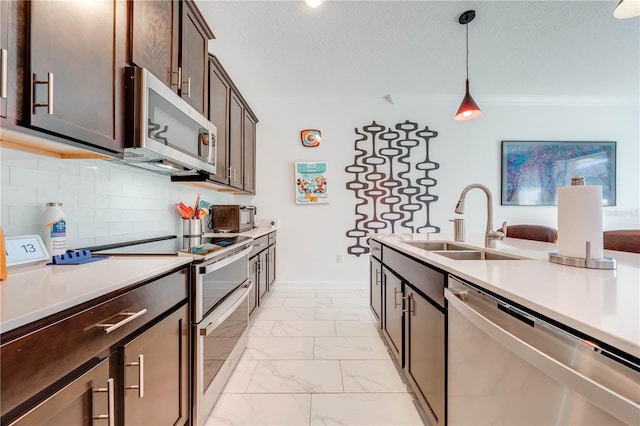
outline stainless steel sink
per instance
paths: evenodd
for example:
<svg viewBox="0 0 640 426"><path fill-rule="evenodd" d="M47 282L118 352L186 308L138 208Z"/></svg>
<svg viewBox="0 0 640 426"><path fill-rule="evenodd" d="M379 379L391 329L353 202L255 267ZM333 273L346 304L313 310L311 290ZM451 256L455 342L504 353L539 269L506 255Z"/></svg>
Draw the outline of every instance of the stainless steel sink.
<svg viewBox="0 0 640 426"><path fill-rule="evenodd" d="M455 260L521 260L521 258L511 256L507 255L490 252L471 250L455 250L453 251L431 251L435 254L449 258Z"/></svg>
<svg viewBox="0 0 640 426"><path fill-rule="evenodd" d="M431 251L445 251L470 250L469 247L462 246L452 243L440 241L404 241L404 243L424 250Z"/></svg>

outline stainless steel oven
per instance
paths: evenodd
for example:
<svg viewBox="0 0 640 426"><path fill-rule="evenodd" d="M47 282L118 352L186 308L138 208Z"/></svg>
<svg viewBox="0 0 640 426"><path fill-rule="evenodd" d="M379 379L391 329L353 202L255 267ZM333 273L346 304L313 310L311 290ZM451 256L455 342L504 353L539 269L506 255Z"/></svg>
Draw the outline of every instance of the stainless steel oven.
<svg viewBox="0 0 640 426"><path fill-rule="evenodd" d="M248 258L251 247L250 242L227 250L222 253L193 266L192 312L193 358L193 406L192 421L194 425L203 425L246 347L249 318L249 295L253 288L253 283L249 281Z"/></svg>

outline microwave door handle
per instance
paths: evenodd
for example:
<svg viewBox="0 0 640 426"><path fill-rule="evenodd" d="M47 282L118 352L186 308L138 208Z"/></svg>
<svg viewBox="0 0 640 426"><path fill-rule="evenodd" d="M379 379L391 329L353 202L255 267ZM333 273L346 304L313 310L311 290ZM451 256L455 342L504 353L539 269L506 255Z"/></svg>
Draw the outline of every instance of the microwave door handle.
<svg viewBox="0 0 640 426"><path fill-rule="evenodd" d="M201 275L210 273L220 269L236 261L246 255L253 249L251 245L246 248L236 253L226 257L218 261L213 262L210 264L199 268L199 272Z"/></svg>

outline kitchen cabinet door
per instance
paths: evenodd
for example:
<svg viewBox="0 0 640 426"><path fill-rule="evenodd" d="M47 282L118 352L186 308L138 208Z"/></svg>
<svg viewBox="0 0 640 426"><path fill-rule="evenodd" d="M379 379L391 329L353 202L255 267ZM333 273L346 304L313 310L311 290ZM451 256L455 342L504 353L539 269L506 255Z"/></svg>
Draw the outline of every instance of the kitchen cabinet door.
<svg viewBox="0 0 640 426"><path fill-rule="evenodd" d="M231 93L229 132L229 183L231 187L243 190L243 132L244 128L243 121L244 114L242 101L232 90Z"/></svg>
<svg viewBox="0 0 640 426"><path fill-rule="evenodd" d="M253 194L255 193L255 179L256 157L256 121L246 108L244 112L243 123L243 189L247 192Z"/></svg>
<svg viewBox="0 0 640 426"><path fill-rule="evenodd" d="M253 288L249 294L249 315L251 315L256 307L258 298L257 297L259 284L258 265L259 256L255 256L249 259L249 279L253 284Z"/></svg>
<svg viewBox="0 0 640 426"><path fill-rule="evenodd" d="M370 256L370 283L369 287L370 293L370 306L373 313L377 320L379 328L381 324L382 302L382 264L376 259Z"/></svg>
<svg viewBox="0 0 640 426"><path fill-rule="evenodd" d="M124 424L129 426L142 425L170 425L185 424L189 417L188 339L189 333L188 305L184 305L123 347L124 373Z"/></svg>
<svg viewBox="0 0 640 426"><path fill-rule="evenodd" d="M131 53L131 63L147 69L159 79L177 93L179 88L178 73L179 64L178 60L179 48L180 2L176 0L159 0L155 1L131 1L131 33L130 37Z"/></svg>
<svg viewBox="0 0 640 426"><path fill-rule="evenodd" d="M383 267L384 308L383 321L383 334L389 343L393 353L399 361L401 365L403 364L402 351L402 343L403 333L402 328L403 302L402 281L391 272Z"/></svg>
<svg viewBox="0 0 640 426"><path fill-rule="evenodd" d="M258 289L259 298L261 301L266 294L268 290L268 278L267 274L268 266L268 261L267 256L268 250L264 250L257 256L259 257L258 264L258 280L259 284Z"/></svg>
<svg viewBox="0 0 640 426"><path fill-rule="evenodd" d="M406 299L405 330L406 349L405 354L405 371L425 409L432 425L445 425L445 372L445 315L428 300L413 289L409 284L405 286Z"/></svg>
<svg viewBox="0 0 640 426"><path fill-rule="evenodd" d="M8 80L8 67L9 48L8 44L9 30L9 14L9 1L1 1L0 4L0 117L7 117Z"/></svg>
<svg viewBox="0 0 640 426"><path fill-rule="evenodd" d="M208 118L217 127L216 150L216 173L210 177L215 181L224 184L228 184L228 176L229 165L228 161L229 133L230 92L230 84L226 78L226 74L215 57L209 56L209 113Z"/></svg>
<svg viewBox="0 0 640 426"><path fill-rule="evenodd" d="M32 127L116 152L122 151L123 131L122 117L123 71L126 61L126 14L127 2L123 0L99 0L81 3L73 1L43 1L29 2L29 60L30 66L28 115Z"/></svg>
<svg viewBox="0 0 640 426"><path fill-rule="evenodd" d="M62 425L69 426L98 424L114 424L115 384L114 379L109 376L109 359L107 358L76 379L12 423L9 424L18 426L29 425Z"/></svg>
<svg viewBox="0 0 640 426"><path fill-rule="evenodd" d="M270 290L275 281L276 277L276 248L275 244L269 246L267 253L267 272L268 290Z"/></svg>
<svg viewBox="0 0 640 426"><path fill-rule="evenodd" d="M207 65L208 41L213 35L195 5L192 1L184 1L182 7L181 53L181 76L182 80L180 91L181 97L201 113L206 115L208 98L207 94L208 82Z"/></svg>

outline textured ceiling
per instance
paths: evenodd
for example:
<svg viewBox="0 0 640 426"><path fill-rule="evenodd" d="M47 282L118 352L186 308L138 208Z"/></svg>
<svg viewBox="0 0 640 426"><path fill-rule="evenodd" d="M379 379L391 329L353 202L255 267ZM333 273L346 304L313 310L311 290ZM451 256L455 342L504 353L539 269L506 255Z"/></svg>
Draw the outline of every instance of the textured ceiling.
<svg viewBox="0 0 640 426"><path fill-rule="evenodd" d="M281 96L431 96L435 100L459 99L464 90L465 66L465 28L456 20L467 9L476 9L476 19L469 24L470 77L473 97L506 101L542 98L577 98L599 102L636 102L640 96L640 18L618 20L611 15L618 0L596 1L335 1L325 1L318 9L310 9L301 1L219 1L195 0L217 37L210 42L209 50L216 54L246 97Z"/></svg>

